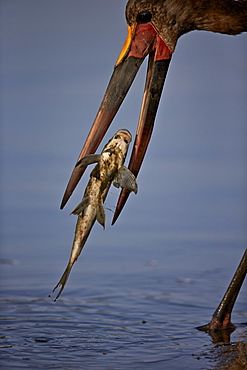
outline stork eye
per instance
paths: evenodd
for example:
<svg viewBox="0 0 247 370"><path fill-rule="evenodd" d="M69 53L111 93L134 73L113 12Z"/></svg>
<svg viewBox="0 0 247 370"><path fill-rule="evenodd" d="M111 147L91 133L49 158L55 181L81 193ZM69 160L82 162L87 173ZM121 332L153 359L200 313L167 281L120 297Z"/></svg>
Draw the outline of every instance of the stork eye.
<svg viewBox="0 0 247 370"><path fill-rule="evenodd" d="M144 12L140 12L137 16L136 19L137 23L146 23L150 22L152 18L152 14L148 11L142 11Z"/></svg>

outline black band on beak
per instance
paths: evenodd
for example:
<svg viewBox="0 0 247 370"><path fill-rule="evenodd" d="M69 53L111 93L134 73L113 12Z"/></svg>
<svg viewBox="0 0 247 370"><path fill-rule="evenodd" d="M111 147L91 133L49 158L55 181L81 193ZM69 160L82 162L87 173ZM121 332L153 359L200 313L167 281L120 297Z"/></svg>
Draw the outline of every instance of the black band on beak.
<svg viewBox="0 0 247 370"><path fill-rule="evenodd" d="M117 112L127 93L135 77L138 70L146 56L150 55L145 89L141 112L133 151L129 167L134 174L138 173L146 151L150 138L166 74L172 54L151 23L140 23L129 26L127 39L121 52L104 96L100 107L85 143L77 161L78 162L85 156L95 152ZM74 190L85 170L85 167L76 166L73 171L63 197L60 208L64 207ZM116 210L113 221L113 224L121 210L119 206Z"/></svg>
<svg viewBox="0 0 247 370"><path fill-rule="evenodd" d="M92 154L95 152L116 114L128 91L144 59L132 56L123 60L120 64L115 67L97 115L86 140L83 148L78 158L77 162L81 160L85 155ZM78 183L86 168L77 166L73 170L62 200L60 208L63 209Z"/></svg>
<svg viewBox="0 0 247 370"><path fill-rule="evenodd" d="M139 121L134 144L128 168L137 177L139 171L142 163L150 140L154 125L155 118L157 111L163 88L170 61L169 59L154 61L155 52L152 52L149 56L149 60L145 87ZM112 225L115 223L123 208L127 200L130 192L124 188L121 192L112 221Z"/></svg>

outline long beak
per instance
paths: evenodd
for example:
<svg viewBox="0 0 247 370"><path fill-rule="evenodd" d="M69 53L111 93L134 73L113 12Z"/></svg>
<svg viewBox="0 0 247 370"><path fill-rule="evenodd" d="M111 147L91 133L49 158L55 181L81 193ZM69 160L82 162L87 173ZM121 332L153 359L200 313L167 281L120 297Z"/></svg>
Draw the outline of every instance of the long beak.
<svg viewBox="0 0 247 370"><path fill-rule="evenodd" d="M145 57L149 54L149 61L145 88L140 116L134 145L129 164L129 169L137 176L140 168L150 139L161 94L172 53L157 33L154 27L151 23L137 24L128 27L128 36L118 59L98 112L81 152L78 158L77 162L86 155L94 153L98 147L112 121L125 97ZM83 174L86 169L78 166L73 170L62 200L60 208L64 207L70 197ZM129 195L128 191L122 191L120 195L116 210L114 215L112 224L116 221Z"/></svg>

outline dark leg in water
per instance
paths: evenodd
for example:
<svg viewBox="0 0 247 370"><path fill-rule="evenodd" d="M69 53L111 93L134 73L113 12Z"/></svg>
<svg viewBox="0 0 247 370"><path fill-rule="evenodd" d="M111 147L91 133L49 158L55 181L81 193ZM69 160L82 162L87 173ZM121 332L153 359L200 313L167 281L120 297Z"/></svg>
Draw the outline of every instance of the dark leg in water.
<svg viewBox="0 0 247 370"><path fill-rule="evenodd" d="M228 329L234 329L235 325L231 323L231 316L232 310L241 287L245 278L247 271L247 249L246 249L243 256L241 261L225 294L222 300L213 315L210 323L196 328L199 330L202 330L207 332Z"/></svg>

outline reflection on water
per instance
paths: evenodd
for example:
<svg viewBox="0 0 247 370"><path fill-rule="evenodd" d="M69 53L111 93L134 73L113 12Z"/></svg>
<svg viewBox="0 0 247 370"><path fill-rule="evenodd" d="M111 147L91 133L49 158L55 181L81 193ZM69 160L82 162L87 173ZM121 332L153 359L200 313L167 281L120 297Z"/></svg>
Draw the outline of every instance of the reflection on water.
<svg viewBox="0 0 247 370"><path fill-rule="evenodd" d="M205 369L213 368L219 360L219 352L213 352L216 347L207 334L198 331L194 328L208 321L223 292L228 266L221 268L218 262L210 268L212 256L220 252L221 245L209 246L208 251L200 250L201 263L190 272L188 266L182 266L185 244L175 248L177 254L167 253L158 259L146 259L146 255L140 253L138 259L133 255L132 265L128 263L128 258L123 255L116 255L106 248L105 260L100 257L88 255L87 262L82 258L76 263L74 271L63 294L55 304L49 295L64 263L60 258L57 264L50 265L45 259L38 264L33 260L19 260L17 264L2 265L1 307L2 331L1 338L2 368L59 368L132 369L179 369ZM238 341L246 342L247 330L243 323L247 321L246 300L246 286L244 286L234 311L233 320L237 327L231 338L233 344ZM231 253L232 249L230 245L227 252ZM196 246L191 245L192 252ZM46 266L46 274L42 273ZM236 248L241 253L241 248Z"/></svg>

